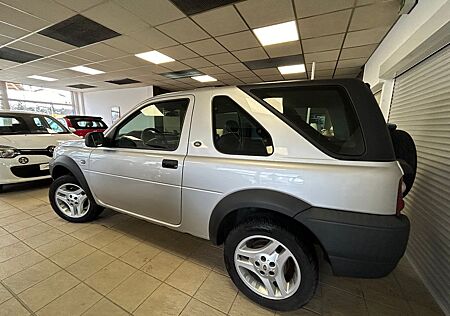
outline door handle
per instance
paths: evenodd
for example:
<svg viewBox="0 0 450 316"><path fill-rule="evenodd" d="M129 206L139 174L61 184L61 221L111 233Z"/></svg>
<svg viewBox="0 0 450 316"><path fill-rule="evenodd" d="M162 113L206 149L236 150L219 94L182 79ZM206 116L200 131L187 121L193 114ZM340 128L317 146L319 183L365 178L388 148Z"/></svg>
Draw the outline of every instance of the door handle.
<svg viewBox="0 0 450 316"><path fill-rule="evenodd" d="M178 161L176 160L167 159L163 159L162 162L162 167L164 168L177 169L178 167Z"/></svg>

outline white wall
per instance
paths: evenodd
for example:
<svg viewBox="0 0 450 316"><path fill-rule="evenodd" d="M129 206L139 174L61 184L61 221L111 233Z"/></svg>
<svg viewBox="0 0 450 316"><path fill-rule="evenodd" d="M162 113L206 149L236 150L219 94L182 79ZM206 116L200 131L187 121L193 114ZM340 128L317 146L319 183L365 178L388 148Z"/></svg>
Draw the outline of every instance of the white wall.
<svg viewBox="0 0 450 316"><path fill-rule="evenodd" d="M450 42L450 0L419 0L417 5L409 14L401 16L397 22L365 65L363 80L371 85L373 92L378 91L381 86L383 86L380 106L386 118L388 113L393 89L394 78L399 74L403 72L441 47Z"/></svg>
<svg viewBox="0 0 450 316"><path fill-rule="evenodd" d="M112 124L111 117L111 107L120 106L121 116L122 116L140 102L153 96L153 89L152 85L147 87L125 88L111 90L88 92L83 92L84 110L84 115L90 115L101 116L109 127Z"/></svg>

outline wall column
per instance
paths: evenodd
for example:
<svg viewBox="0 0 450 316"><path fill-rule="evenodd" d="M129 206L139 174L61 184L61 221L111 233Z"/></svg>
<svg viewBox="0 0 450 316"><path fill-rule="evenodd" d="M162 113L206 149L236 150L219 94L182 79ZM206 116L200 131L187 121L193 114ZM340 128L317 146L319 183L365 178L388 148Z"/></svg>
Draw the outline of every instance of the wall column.
<svg viewBox="0 0 450 316"><path fill-rule="evenodd" d="M1 104L0 108L1 108L4 110L10 110L10 108L7 91L6 84L6 82L2 81L0 81L0 88Z"/></svg>

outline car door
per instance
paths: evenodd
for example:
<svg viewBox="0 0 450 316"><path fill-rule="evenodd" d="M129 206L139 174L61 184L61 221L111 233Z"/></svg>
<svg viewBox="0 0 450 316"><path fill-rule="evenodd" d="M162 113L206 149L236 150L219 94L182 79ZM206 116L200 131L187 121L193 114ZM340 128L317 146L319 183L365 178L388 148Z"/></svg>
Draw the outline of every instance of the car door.
<svg viewBox="0 0 450 316"><path fill-rule="evenodd" d="M174 98L152 101L138 108L121 121L118 126L108 133L105 146L94 149L90 155L87 176L91 190L96 197L102 204L121 211L131 213L144 218L172 225L178 225L181 220L181 187L183 171L183 165L187 152L188 137L194 99L192 95Z"/></svg>

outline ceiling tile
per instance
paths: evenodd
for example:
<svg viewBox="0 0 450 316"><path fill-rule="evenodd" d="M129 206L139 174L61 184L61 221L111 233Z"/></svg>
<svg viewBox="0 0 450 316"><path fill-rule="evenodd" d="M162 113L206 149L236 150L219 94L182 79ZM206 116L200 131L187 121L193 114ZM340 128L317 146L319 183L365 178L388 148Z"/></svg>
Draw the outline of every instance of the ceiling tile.
<svg viewBox="0 0 450 316"><path fill-rule="evenodd" d="M152 48L157 49L176 45L178 42L154 28L145 28L131 33L130 32L129 36L135 39Z"/></svg>
<svg viewBox="0 0 450 316"><path fill-rule="evenodd" d="M390 27L397 19L399 17L398 13L400 8L399 1L390 1L386 2L382 2L372 5L355 8L351 22L350 24L349 31L353 31L357 30L373 28L384 26Z"/></svg>
<svg viewBox="0 0 450 316"><path fill-rule="evenodd" d="M66 51L69 50L74 49L77 47L51 38L38 34L33 34L23 39L23 41L36 45L50 49L60 52Z"/></svg>
<svg viewBox="0 0 450 316"><path fill-rule="evenodd" d="M169 36L178 41L182 43L185 43L199 40L204 39L209 37L207 33L205 32L191 20L187 18L182 19L165 24L159 26L158 29Z"/></svg>
<svg viewBox="0 0 450 316"><path fill-rule="evenodd" d="M211 75L222 73L226 72L224 70L220 68L215 66L210 66L212 67L206 67L198 68L198 70L206 74Z"/></svg>
<svg viewBox="0 0 450 316"><path fill-rule="evenodd" d="M311 53L305 53L304 56L306 62L309 63L315 62L336 61L338 58L339 54L339 50L330 50L332 51L327 51Z"/></svg>
<svg viewBox="0 0 450 316"><path fill-rule="evenodd" d="M349 22L352 10L346 10L312 17L311 17L298 20L300 35L303 39L333 34L342 33L346 32Z"/></svg>
<svg viewBox="0 0 450 316"><path fill-rule="evenodd" d="M145 45L141 42L130 37L126 35L122 35L114 38L103 41L103 43L128 53L133 54L145 52L151 50L151 48Z"/></svg>
<svg viewBox="0 0 450 316"><path fill-rule="evenodd" d="M256 28L280 23L295 20L294 12L291 0L249 0L237 3L236 6L239 11L251 28Z"/></svg>
<svg viewBox="0 0 450 316"><path fill-rule="evenodd" d="M128 55L127 53L120 50L107 45L103 43L98 43L87 46L87 49L92 52L106 57L109 58L115 58L122 57Z"/></svg>
<svg viewBox="0 0 450 316"><path fill-rule="evenodd" d="M25 12L46 20L50 22L57 22L65 19L71 16L76 14L76 12L65 7L55 2L47 0L35 0L31 1L15 0L2 0L3 3Z"/></svg>
<svg viewBox="0 0 450 316"><path fill-rule="evenodd" d="M65 69L63 70L54 71L46 73L45 74L45 75L53 78L59 79L72 78L77 77L81 77L81 74L70 70Z"/></svg>
<svg viewBox="0 0 450 316"><path fill-rule="evenodd" d="M60 54L53 56L54 59L70 63L73 65L81 65L86 64L91 62L91 61L71 55L66 53L61 53L63 54Z"/></svg>
<svg viewBox="0 0 450 316"><path fill-rule="evenodd" d="M344 44L344 48L351 47L360 46L379 43L386 34L390 28L382 27L380 28L376 28L358 31L348 32Z"/></svg>
<svg viewBox="0 0 450 316"><path fill-rule="evenodd" d="M184 70L191 69L191 67L186 65L181 62L177 61L173 62L171 62L164 64L165 67L173 71L179 71Z"/></svg>
<svg viewBox="0 0 450 316"><path fill-rule="evenodd" d="M0 35L11 37L16 39L25 35L29 33L27 30L8 24L1 22L0 23Z"/></svg>
<svg viewBox="0 0 450 316"><path fill-rule="evenodd" d="M308 39L302 41L304 53L317 52L327 50L340 49L344 38L344 34L336 34L338 35L323 36L323 37Z"/></svg>
<svg viewBox="0 0 450 316"><path fill-rule="evenodd" d="M136 16L116 4L112 2L106 2L84 12L83 15L119 33L124 34L140 29L147 27L148 25Z"/></svg>
<svg viewBox="0 0 450 316"><path fill-rule="evenodd" d="M209 38L211 39L207 39L190 43L186 44L185 45L190 48L190 49L203 56L226 52L226 48L225 50L216 40Z"/></svg>
<svg viewBox="0 0 450 316"><path fill-rule="evenodd" d="M261 77L264 76L276 75L280 75L280 73L278 69L276 68L267 68L263 69L256 69L252 71L257 75Z"/></svg>
<svg viewBox="0 0 450 316"><path fill-rule="evenodd" d="M133 54L133 55L126 56L115 59L114 60L118 61L123 62L130 65L130 66L139 67L148 66L149 64L149 62L137 57Z"/></svg>
<svg viewBox="0 0 450 316"><path fill-rule="evenodd" d="M356 72L356 74L360 72L361 71L361 67L352 67L350 68L337 68L335 72L336 75L355 74Z"/></svg>
<svg viewBox="0 0 450 316"><path fill-rule="evenodd" d="M9 37L1 35L0 36L0 46L3 45L4 45L13 41L15 39L10 37Z"/></svg>
<svg viewBox="0 0 450 316"><path fill-rule="evenodd" d="M217 65L222 65L239 62L239 60L229 53L223 53L204 57L207 59L211 62Z"/></svg>
<svg viewBox="0 0 450 316"><path fill-rule="evenodd" d="M160 52L177 60L190 58L197 57L198 57L198 55L189 49L182 45L178 45L176 46L165 48L160 50Z"/></svg>
<svg viewBox="0 0 450 316"><path fill-rule="evenodd" d="M192 16L192 19L210 34L213 36L218 36L226 34L231 33L247 30L247 26L239 15L235 8L232 6L227 6L212 10Z"/></svg>
<svg viewBox="0 0 450 316"><path fill-rule="evenodd" d="M81 58L95 62L102 61L106 59L107 58L103 56L89 51L89 47L84 47L86 48L83 48L72 50L67 54L69 54L73 56Z"/></svg>
<svg viewBox="0 0 450 316"><path fill-rule="evenodd" d="M103 62L87 64L86 66L96 69L106 72L117 71L125 69L132 68L133 67L123 61L115 60L109 60Z"/></svg>
<svg viewBox="0 0 450 316"><path fill-rule="evenodd" d="M260 76L261 79L266 82L277 81L283 80L283 78L280 73L276 74Z"/></svg>
<svg viewBox="0 0 450 316"><path fill-rule="evenodd" d="M31 44L22 41L18 41L8 46L9 47L25 51L31 53L43 56L47 56L52 55L57 53L59 52L49 49L39 46Z"/></svg>
<svg viewBox="0 0 450 316"><path fill-rule="evenodd" d="M333 79L337 79L350 78L356 78L359 73L360 72L354 72L356 73L342 74L335 74L333 77Z"/></svg>
<svg viewBox="0 0 450 316"><path fill-rule="evenodd" d="M236 77L240 79L245 78L253 78L257 77L252 71L248 70L243 70L245 71L232 72L231 74Z"/></svg>
<svg viewBox="0 0 450 316"><path fill-rule="evenodd" d="M373 45L368 45L356 47L346 48L342 49L341 56L340 54L340 59L344 59L359 58L364 57L368 58L371 55L378 45L376 44L371 44Z"/></svg>
<svg viewBox="0 0 450 316"><path fill-rule="evenodd" d="M221 73L223 74L218 74L214 75L214 79L215 78L219 80L228 79L232 79L236 78L232 75L228 73Z"/></svg>
<svg viewBox="0 0 450 316"><path fill-rule="evenodd" d="M261 81L261 79L260 78L255 76L256 77L241 78L242 81L247 84L260 83Z"/></svg>
<svg viewBox="0 0 450 316"><path fill-rule="evenodd" d="M325 0L294 0L296 11L299 18L312 16L350 8L352 8L354 4L354 0L335 0L331 1Z"/></svg>
<svg viewBox="0 0 450 316"><path fill-rule="evenodd" d="M50 24L50 22L33 16L21 11L15 9L9 6L5 5L0 2L0 21L25 29L29 31L35 31L44 27Z"/></svg>
<svg viewBox="0 0 450 316"><path fill-rule="evenodd" d="M59 3L77 12L81 12L87 9L97 5L104 1L105 0L75 0L77 1L71 0L55 0Z"/></svg>
<svg viewBox="0 0 450 316"><path fill-rule="evenodd" d="M299 41L292 41L294 42L290 42L266 46L265 49L270 57L272 58L292 55L301 54L302 52L301 46Z"/></svg>
<svg viewBox="0 0 450 316"><path fill-rule="evenodd" d="M243 32L235 33L222 36L215 38L225 47L231 51L244 49L249 48L259 47L260 45L258 41L254 35L251 31L245 31Z"/></svg>
<svg viewBox="0 0 450 316"><path fill-rule="evenodd" d="M334 67L333 69L315 70L314 78L321 77L325 77L331 78L334 72ZM308 71L308 73L310 76L311 78L311 71Z"/></svg>
<svg viewBox="0 0 450 316"><path fill-rule="evenodd" d="M336 61L330 61L328 62L316 62L316 66L315 67L316 71L327 70L334 70L336 67ZM310 71L311 71L312 67L312 63L307 63L306 66L307 70Z"/></svg>
<svg viewBox="0 0 450 316"><path fill-rule="evenodd" d="M4 69L20 65L20 63L7 60L3 59L0 59L0 69Z"/></svg>
<svg viewBox="0 0 450 316"><path fill-rule="evenodd" d="M363 66L367 60L367 58L357 58L353 59L339 60L338 64L338 68L343 68L358 67Z"/></svg>
<svg viewBox="0 0 450 316"><path fill-rule="evenodd" d="M213 64L209 62L209 61L202 57L198 57L194 58L186 59L182 60L183 63L191 67L196 68L206 67L213 66Z"/></svg>
<svg viewBox="0 0 450 316"><path fill-rule="evenodd" d="M296 73L294 74L286 74L282 76L287 80L300 79L307 79L307 77L306 73Z"/></svg>
<svg viewBox="0 0 450 316"><path fill-rule="evenodd" d="M248 61L261 59L268 58L268 56L262 47L257 47L257 48L253 48L236 51L233 51L233 55L235 55L239 60L244 61Z"/></svg>
<svg viewBox="0 0 450 316"><path fill-rule="evenodd" d="M221 66L221 68L228 72L244 71L248 71L248 69L244 64L240 63L233 63L235 64L230 64Z"/></svg>
<svg viewBox="0 0 450 316"><path fill-rule="evenodd" d="M134 0L130 1L116 0L114 2L130 11L134 14L142 19L146 22L153 26L159 25L165 23L185 17L185 15L174 5L168 0Z"/></svg>

